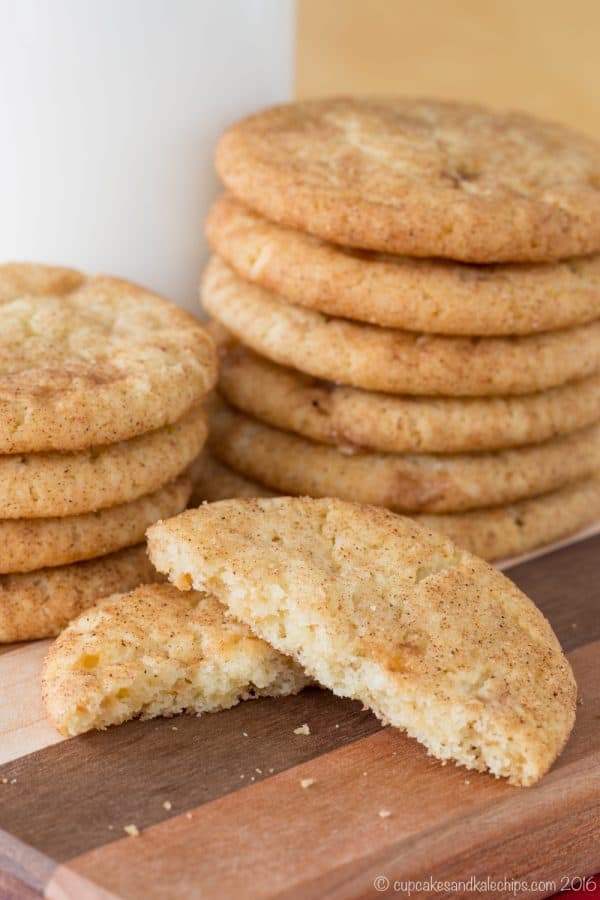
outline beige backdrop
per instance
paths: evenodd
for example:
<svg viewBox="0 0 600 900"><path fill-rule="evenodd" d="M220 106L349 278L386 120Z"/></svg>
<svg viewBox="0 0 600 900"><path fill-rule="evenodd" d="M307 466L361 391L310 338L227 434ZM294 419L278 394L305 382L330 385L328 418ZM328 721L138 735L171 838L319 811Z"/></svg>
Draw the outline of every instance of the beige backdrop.
<svg viewBox="0 0 600 900"><path fill-rule="evenodd" d="M303 97L332 93L397 93L475 99L499 106L521 108L560 120L600 137L600 0L298 0L297 95Z"/></svg>

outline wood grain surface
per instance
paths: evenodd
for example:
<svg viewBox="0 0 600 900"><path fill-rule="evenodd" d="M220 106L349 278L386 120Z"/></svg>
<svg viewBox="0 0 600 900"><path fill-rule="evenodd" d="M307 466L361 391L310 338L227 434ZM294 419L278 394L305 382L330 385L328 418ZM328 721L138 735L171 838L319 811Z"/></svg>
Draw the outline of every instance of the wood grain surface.
<svg viewBox="0 0 600 900"><path fill-rule="evenodd" d="M261 897L285 896L318 900L325 895L342 898L365 896L379 873L393 880L438 878L493 877L555 877L579 872L578 865L597 866L599 849L592 846L600 791L600 685L594 676L600 657L600 644L578 650L571 658L585 693L578 728L558 765L537 787L523 791L487 776L436 763L423 749L393 729L384 730L195 810L190 820L184 816L149 829L139 841L124 839L70 862L70 868L130 898L160 900L168 886L168 897L183 897L191 883L201 885L203 897ZM578 858L577 847L586 842L589 848L584 859ZM300 779L313 777L315 784L303 790ZM551 856L539 849L545 844L553 850ZM391 814L381 818L381 809Z"/></svg>
<svg viewBox="0 0 600 900"><path fill-rule="evenodd" d="M292 698L252 701L220 714L138 722L65 741L45 721L39 698L39 668L47 643L21 645L0 657L0 679L10 697L0 707L0 748L11 747L0 773L0 897L118 898L298 898L386 896L373 887L375 876L398 879L485 877L554 880L558 890L561 876L590 874L600 868L600 847L597 830L600 811L600 623L597 582L600 535L514 567L509 574L542 607L568 651L578 679L580 700L575 731L555 767L536 787L521 790L489 777L435 761L417 744L392 728L384 728L358 704L314 688ZM130 838L123 829L135 823L141 835ZM310 735L294 735L294 728L307 722ZM553 893L542 889L527 891L532 898ZM485 895L508 896L507 890ZM301 779L314 779L303 789Z"/></svg>

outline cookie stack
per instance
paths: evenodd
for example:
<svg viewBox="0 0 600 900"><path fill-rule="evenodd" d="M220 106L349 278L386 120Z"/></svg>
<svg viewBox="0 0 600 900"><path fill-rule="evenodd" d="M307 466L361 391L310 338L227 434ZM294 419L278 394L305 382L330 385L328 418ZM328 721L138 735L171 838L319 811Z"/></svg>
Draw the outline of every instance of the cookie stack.
<svg viewBox="0 0 600 900"><path fill-rule="evenodd" d="M215 203L207 222L208 240L215 254L204 275L202 304L217 323L222 362L210 447L219 461L255 483L256 490L344 498L375 504L417 517L488 559L519 553L578 529L600 516L600 186L600 146L568 129L521 114L492 112L473 105L431 101L338 99L301 102L267 110L230 127L217 146L216 167L229 192Z"/></svg>
<svg viewBox="0 0 600 900"><path fill-rule="evenodd" d="M72 270L36 265L3 265L0 274L0 642L55 636L73 616L105 594L129 590L143 582L157 580L142 543L147 526L184 509L192 487L184 472L202 448L208 431L202 401L217 377L213 340L194 318L167 301L135 285L107 276L89 277Z"/></svg>

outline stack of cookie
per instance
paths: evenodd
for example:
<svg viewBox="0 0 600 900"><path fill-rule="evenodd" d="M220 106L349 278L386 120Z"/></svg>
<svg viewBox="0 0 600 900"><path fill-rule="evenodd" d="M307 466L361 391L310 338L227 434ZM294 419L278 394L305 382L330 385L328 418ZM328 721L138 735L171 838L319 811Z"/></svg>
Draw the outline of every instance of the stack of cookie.
<svg viewBox="0 0 600 900"><path fill-rule="evenodd" d="M182 511L188 500L192 484L184 472L203 447L208 427L202 401L217 377L213 340L192 316L140 287L107 276L87 277L73 270L34 265L3 265L0 274L0 642L52 636L83 609L105 594L129 590L156 577L143 545L146 528L159 519Z"/></svg>
<svg viewBox="0 0 600 900"><path fill-rule="evenodd" d="M600 516L600 186L600 146L566 129L525 115L493 112L471 105L425 101L313 100L266 110L231 127L219 144L215 163L229 193L217 201L208 218L207 235L215 255L204 276L203 305L218 324L222 365L210 446L219 461L255 483L242 490L338 497L376 504L420 518L487 559L519 553L578 529Z"/></svg>

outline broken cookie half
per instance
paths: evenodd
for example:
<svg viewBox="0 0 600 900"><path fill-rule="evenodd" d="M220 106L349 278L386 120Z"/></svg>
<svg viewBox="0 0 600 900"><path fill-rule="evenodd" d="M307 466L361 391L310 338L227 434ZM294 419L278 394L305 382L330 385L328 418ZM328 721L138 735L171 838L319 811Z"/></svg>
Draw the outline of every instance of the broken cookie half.
<svg viewBox="0 0 600 900"><path fill-rule="evenodd" d="M61 733L70 736L120 723L137 716L149 718L186 712L196 714L228 708L243 700L261 696L274 696L298 693L309 681L296 664L253 635L245 625L225 617L223 608L214 597L198 592L182 593L170 585L141 585L129 594L111 596L85 612L69 624L52 646L45 660L42 675L42 694L50 718Z"/></svg>
<svg viewBox="0 0 600 900"><path fill-rule="evenodd" d="M155 525L147 531L151 561L180 588L208 591L229 608L231 614L283 654L293 657L306 672L339 695L360 699L384 721L407 731L439 759L452 759L468 768L489 771L518 785L530 785L546 772L566 742L575 718L576 687L572 671L547 620L532 602L500 572L431 531L382 509L329 499L279 498L229 500L205 505Z"/></svg>

